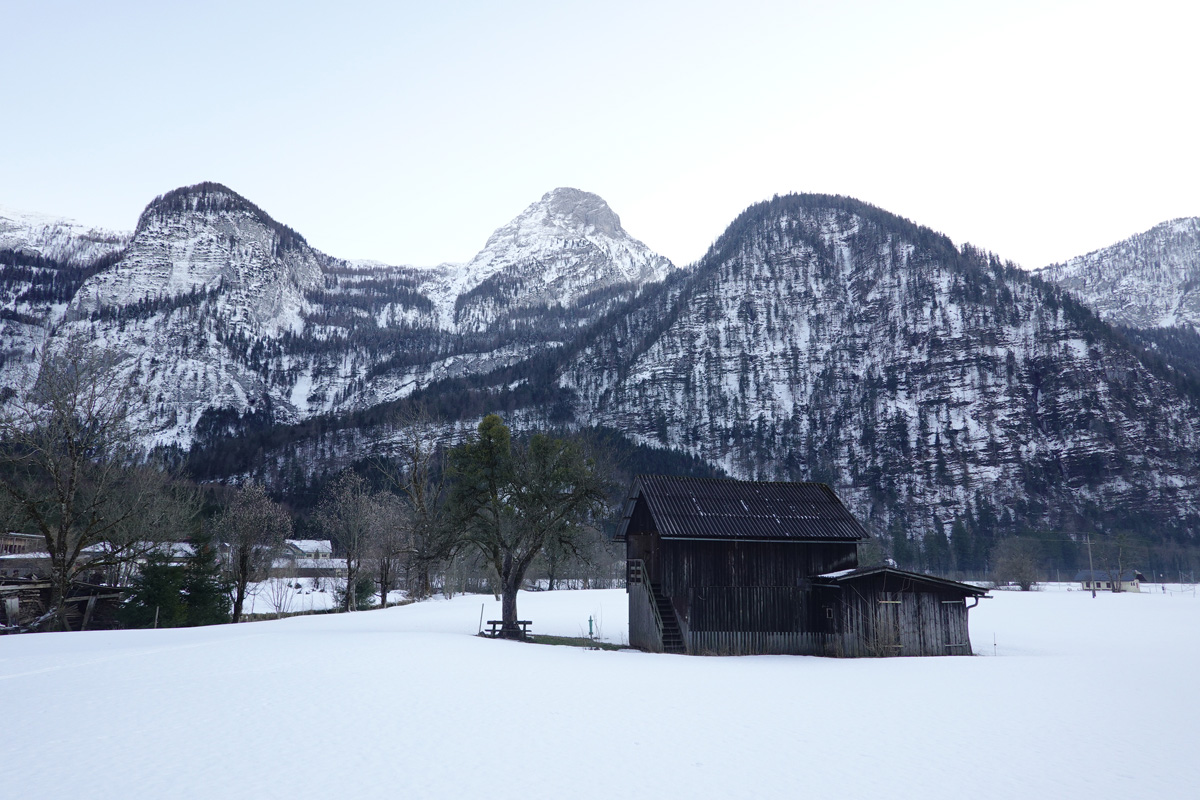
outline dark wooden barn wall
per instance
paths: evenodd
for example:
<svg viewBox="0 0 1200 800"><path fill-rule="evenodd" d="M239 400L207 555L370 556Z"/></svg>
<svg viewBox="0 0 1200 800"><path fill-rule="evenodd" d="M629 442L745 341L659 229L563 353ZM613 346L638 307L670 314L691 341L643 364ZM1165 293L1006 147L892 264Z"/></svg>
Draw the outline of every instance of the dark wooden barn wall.
<svg viewBox="0 0 1200 800"><path fill-rule="evenodd" d="M826 621L814 600L812 591L799 587L710 587L688 590L689 626L692 631L801 632L828 633Z"/></svg>
<svg viewBox="0 0 1200 800"><path fill-rule="evenodd" d="M829 634L793 632L700 631L690 633L687 652L699 655L761 655L768 654L791 655L834 655L837 647L836 637Z"/></svg>
<svg viewBox="0 0 1200 800"><path fill-rule="evenodd" d="M857 562L857 546L853 543L818 543L664 540L660 544L656 576L652 568L652 580L661 584L663 592L672 597L686 597L688 589L718 587L797 587L805 584L805 579L817 574L853 567Z"/></svg>

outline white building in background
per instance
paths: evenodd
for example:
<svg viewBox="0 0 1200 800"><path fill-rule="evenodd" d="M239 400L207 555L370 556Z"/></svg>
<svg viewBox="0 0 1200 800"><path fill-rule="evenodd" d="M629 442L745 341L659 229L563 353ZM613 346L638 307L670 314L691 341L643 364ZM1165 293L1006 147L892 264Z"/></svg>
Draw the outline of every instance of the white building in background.
<svg viewBox="0 0 1200 800"><path fill-rule="evenodd" d="M1116 571L1096 570L1082 570L1075 576L1075 580L1080 582L1084 590L1108 591L1113 592L1140 592L1140 585L1146 578L1137 570L1126 570L1118 574Z"/></svg>
<svg viewBox="0 0 1200 800"><path fill-rule="evenodd" d="M289 539L285 541L285 550L295 558L328 559L332 557L332 545L330 540L309 540Z"/></svg>
<svg viewBox="0 0 1200 800"><path fill-rule="evenodd" d="M346 560L342 558L333 558L331 540L305 540L287 539L278 557L273 560L271 572L274 577L303 577L340 578L346 576Z"/></svg>

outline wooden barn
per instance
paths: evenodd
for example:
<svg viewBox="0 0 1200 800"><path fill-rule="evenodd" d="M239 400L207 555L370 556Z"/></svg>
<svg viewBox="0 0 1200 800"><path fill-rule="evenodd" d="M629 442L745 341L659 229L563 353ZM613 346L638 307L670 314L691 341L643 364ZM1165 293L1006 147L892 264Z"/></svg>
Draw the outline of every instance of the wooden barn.
<svg viewBox="0 0 1200 800"><path fill-rule="evenodd" d="M968 602L986 591L966 584L884 567L858 569L858 547L869 536L827 485L818 483L742 481L642 475L635 480L615 537L627 544L630 644L648 651L697 654L926 655L970 654L967 626Z"/></svg>

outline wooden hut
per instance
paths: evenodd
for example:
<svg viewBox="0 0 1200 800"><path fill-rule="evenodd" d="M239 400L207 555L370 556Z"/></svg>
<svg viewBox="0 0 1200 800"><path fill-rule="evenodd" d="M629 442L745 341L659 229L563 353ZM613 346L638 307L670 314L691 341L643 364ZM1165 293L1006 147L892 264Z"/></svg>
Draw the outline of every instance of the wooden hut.
<svg viewBox="0 0 1200 800"><path fill-rule="evenodd" d="M971 649L968 626L968 611L987 593L985 589L933 576L909 572L886 566L878 566L818 576L812 580L828 622L830 637L827 648L830 654L847 656L930 655L970 655Z"/></svg>
<svg viewBox="0 0 1200 800"><path fill-rule="evenodd" d="M627 544L630 644L649 651L700 654L782 653L832 655L918 655L971 653L966 631L966 597L985 594L974 586L887 568L858 571L858 547L869 536L827 485L818 483L741 481L641 475L634 481L615 537ZM876 614L868 619L864 610L872 601Z"/></svg>

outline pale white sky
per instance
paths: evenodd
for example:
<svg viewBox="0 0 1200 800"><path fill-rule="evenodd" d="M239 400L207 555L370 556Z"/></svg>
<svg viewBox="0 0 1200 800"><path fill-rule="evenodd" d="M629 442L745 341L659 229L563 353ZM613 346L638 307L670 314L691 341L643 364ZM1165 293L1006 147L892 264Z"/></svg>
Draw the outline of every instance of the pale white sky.
<svg viewBox="0 0 1200 800"><path fill-rule="evenodd" d="M1198 4L1191 2L966 2L523 2L303 3L23 2L0 0L0 204L128 230L154 195L202 180L225 182L331 255L418 264L468 260L494 230L554 186L573 186L603 195L631 233L682 265L696 259L745 206L778 193L810 191L851 195L1031 267L1096 249L1173 217L1200 215Z"/></svg>

